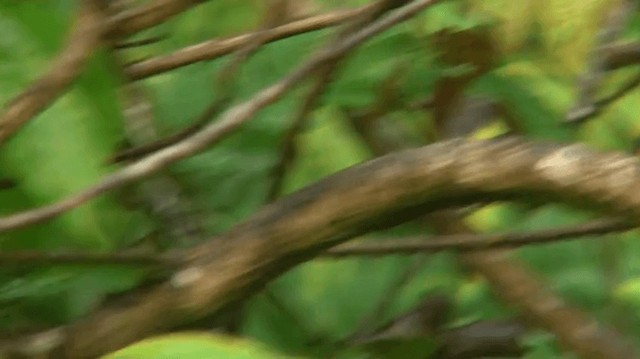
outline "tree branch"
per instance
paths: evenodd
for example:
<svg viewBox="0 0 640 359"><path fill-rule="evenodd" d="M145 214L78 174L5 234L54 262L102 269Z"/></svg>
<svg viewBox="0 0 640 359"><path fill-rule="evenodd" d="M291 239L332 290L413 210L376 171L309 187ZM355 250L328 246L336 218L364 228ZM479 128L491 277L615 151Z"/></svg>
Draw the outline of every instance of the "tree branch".
<svg viewBox="0 0 640 359"><path fill-rule="evenodd" d="M225 39L216 39L183 48L171 54L147 59L128 66L126 71L131 80L139 80L184 66L226 55L244 47L254 39L255 33L248 33ZM307 32L313 31L341 24L357 17L369 11L373 5L369 5L347 10L340 10L318 15L303 19L290 22L267 30L263 30L260 36L264 44Z"/></svg>
<svg viewBox="0 0 640 359"><path fill-rule="evenodd" d="M635 41L633 42L617 43L609 45L603 49L606 57L606 66L609 71L618 69L627 66L640 64L640 41Z"/></svg>
<svg viewBox="0 0 640 359"><path fill-rule="evenodd" d="M98 4L92 0L80 1L81 7L65 47L53 62L50 70L30 85L20 94L6 104L0 117L0 146L4 143L32 118L45 109L68 88L71 83L77 78L94 49L99 45L103 30L103 14Z"/></svg>
<svg viewBox="0 0 640 359"><path fill-rule="evenodd" d="M607 47L615 41L629 19L630 15L636 12L637 6L637 0L624 0L611 9L603 26L598 33L596 44L589 57L589 67L579 80L579 90L578 99L574 106L569 110L565 116L565 123L579 124L595 114L598 110L597 106L595 102L596 93L604 78L607 70Z"/></svg>
<svg viewBox="0 0 640 359"><path fill-rule="evenodd" d="M626 222L617 220L599 220L580 225L523 233L515 233L491 235L469 234L445 235L433 237L401 238L386 240L353 242L339 245L328 250L322 255L329 257L360 256L364 255L373 256L396 254L414 254L418 252L428 252L432 253L450 249L461 251L469 251L495 249L514 248L532 244L547 244L563 240L574 240L586 236L593 236L617 232L622 232L633 229L635 226Z"/></svg>
<svg viewBox="0 0 640 359"><path fill-rule="evenodd" d="M213 101L199 114L197 119L190 125L171 135L157 139L145 144L125 149L116 153L106 161L111 164L127 161L137 160L152 153L173 145L188 138L196 133L206 125L216 115L222 112L224 106L228 104L228 99L224 98L220 98Z"/></svg>

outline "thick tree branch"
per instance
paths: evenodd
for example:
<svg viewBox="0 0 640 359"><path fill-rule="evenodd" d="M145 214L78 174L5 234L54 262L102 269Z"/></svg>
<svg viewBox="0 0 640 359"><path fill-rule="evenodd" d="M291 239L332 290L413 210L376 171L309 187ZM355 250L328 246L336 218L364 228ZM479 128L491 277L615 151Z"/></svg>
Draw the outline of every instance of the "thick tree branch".
<svg viewBox="0 0 640 359"><path fill-rule="evenodd" d="M104 29L102 12L96 1L92 0L80 1L82 5L65 47L53 62L49 71L30 85L20 94L6 104L0 117L0 146L4 143L31 119L46 108L65 91L81 72L85 63L99 43Z"/></svg>
<svg viewBox="0 0 640 359"><path fill-rule="evenodd" d="M334 60L379 33L417 14L428 6L435 4L439 0L415 0L409 4L376 21L334 45L321 51L278 82L262 90L251 99L231 108L222 114L219 120L206 126L195 134L169 147L163 149L127 166L107 177L99 183L77 194L50 205L5 217L0 218L0 233L19 228L53 218L82 204L101 194L139 180L160 170L175 162L193 155L220 141L247 121L251 120L257 112L274 102L325 63Z"/></svg>
<svg viewBox="0 0 640 359"><path fill-rule="evenodd" d="M187 317L202 316L222 310L226 305L250 294L281 273L340 242L372 230L389 227L432 210L481 199L488 200L511 198L561 200L584 206L590 205L605 209L616 215L624 215L637 224L640 220L640 166L634 158L619 154L598 154L578 145L560 146L533 144L514 139L496 141L473 141L455 140L390 155L348 169L293 194L265 208L224 235L193 250L188 257L189 265L177 272L169 282L140 297L135 304L125 308L104 310L71 327L65 338L65 350L76 357L94 357L179 323ZM578 354L586 358L633 358L638 357L627 344L618 342L616 337L602 332L597 325L589 325L581 328L574 339L587 343ZM557 310L557 321L567 320L563 314L566 307L561 302L553 305L538 298L528 298L540 310ZM607 347L606 355L600 350Z"/></svg>

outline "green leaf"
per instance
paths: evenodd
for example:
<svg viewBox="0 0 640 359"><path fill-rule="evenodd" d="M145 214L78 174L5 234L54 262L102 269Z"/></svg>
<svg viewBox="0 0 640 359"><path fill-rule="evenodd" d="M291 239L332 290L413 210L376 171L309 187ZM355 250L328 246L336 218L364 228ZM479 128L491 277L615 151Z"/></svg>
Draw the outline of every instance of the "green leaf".
<svg viewBox="0 0 640 359"><path fill-rule="evenodd" d="M491 94L495 99L504 104L511 115L525 134L540 139L560 141L568 141L571 137L567 127L563 126L562 119L565 111L573 100L571 91L552 78L546 76L543 70L530 63L514 64L495 72L482 77L474 87L481 92Z"/></svg>
<svg viewBox="0 0 640 359"><path fill-rule="evenodd" d="M86 266L70 265L33 271L32 273L15 278L4 278L0 287L0 305L4 307L17 304L16 308L24 312L26 317L36 321L43 321L53 324L60 324L80 317L93 309L108 294L116 293L133 288L138 284L145 272L144 270L117 266L92 268Z"/></svg>
<svg viewBox="0 0 640 359"><path fill-rule="evenodd" d="M459 1L443 1L431 8L418 18L420 23L427 33L431 33L445 28L455 30L463 30L490 23L492 18L480 12L473 12L465 11L466 4Z"/></svg>
<svg viewBox="0 0 640 359"><path fill-rule="evenodd" d="M181 332L155 337L141 341L123 349L102 357L102 359L204 359L212 358L239 359L264 359L287 358L287 356L277 353L258 343L249 340L236 338L219 334L212 334L204 332Z"/></svg>
<svg viewBox="0 0 640 359"><path fill-rule="evenodd" d="M107 70L108 64L104 57L93 59L81 79L80 86L65 94L42 113L27 123L14 138L5 144L0 156L1 173L19 183L10 201L0 203L0 212L7 213L27 209L27 205L44 205L78 192L97 182L109 172L103 162L109 155L119 140L121 131L119 109L115 94L116 82ZM37 37L46 32L39 27L48 26L51 33L62 32L56 23L37 21L39 11L34 12L35 20L23 11L13 18L0 18L0 32L12 34L0 40L0 102L5 103L20 92L47 68L48 55L45 43L49 45L50 39ZM111 249L135 231L133 219L111 197L102 197L64 215L53 221L58 231L47 233L49 244L57 243L57 247L69 247L99 249ZM13 235L3 235L3 240L10 240ZM27 198L26 202L14 202L20 198ZM44 242L31 238L31 243Z"/></svg>

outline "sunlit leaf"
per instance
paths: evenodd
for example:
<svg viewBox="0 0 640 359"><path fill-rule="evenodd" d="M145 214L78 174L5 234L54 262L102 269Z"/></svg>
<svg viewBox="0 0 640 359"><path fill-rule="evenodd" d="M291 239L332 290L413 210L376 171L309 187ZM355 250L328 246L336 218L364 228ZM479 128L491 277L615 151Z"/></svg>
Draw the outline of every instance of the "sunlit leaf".
<svg viewBox="0 0 640 359"><path fill-rule="evenodd" d="M169 358L192 359L222 358L237 359L270 359L289 357L282 354L278 354L262 345L248 340L235 338L228 336L203 332L185 332L169 334L147 339L134 344L128 347L102 357L104 359L148 359Z"/></svg>

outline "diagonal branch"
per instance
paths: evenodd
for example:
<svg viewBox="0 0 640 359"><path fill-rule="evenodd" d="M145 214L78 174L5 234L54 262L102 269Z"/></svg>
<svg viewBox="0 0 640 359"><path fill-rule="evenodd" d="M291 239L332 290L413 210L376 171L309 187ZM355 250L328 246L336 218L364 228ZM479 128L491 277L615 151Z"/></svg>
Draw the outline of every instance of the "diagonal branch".
<svg viewBox="0 0 640 359"><path fill-rule="evenodd" d="M581 119L583 121L601 114L606 108L627 95L639 86L640 86L640 72L638 72L628 79L617 89L608 95L592 102L588 110L584 111L581 115Z"/></svg>
<svg viewBox="0 0 640 359"><path fill-rule="evenodd" d="M79 75L85 63L92 53L99 45L103 30L103 15L99 6L94 0L81 1L81 7L66 46L53 62L50 70L40 78L35 81L20 94L6 104L0 116L0 146L4 143L32 118L45 109L58 98Z"/></svg>
<svg viewBox="0 0 640 359"><path fill-rule="evenodd" d="M595 103L595 96L605 76L607 69L607 47L613 43L623 29L631 14L635 13L638 5L636 0L623 0L611 10L598 34L597 45L592 51L589 67L586 73L582 75L579 81L579 93L577 103L566 113L564 121L567 123L578 124L583 122L596 113L598 109Z"/></svg>
<svg viewBox="0 0 640 359"><path fill-rule="evenodd" d="M116 153L106 161L112 164L127 161L136 160L141 158L154 152L173 145L188 138L196 133L206 125L213 117L221 112L228 101L225 97L214 101L210 104L199 114L197 119L190 125L171 135L157 139L145 144L125 149Z"/></svg>
<svg viewBox="0 0 640 359"><path fill-rule="evenodd" d="M168 55L155 57L135 63L127 67L127 74L133 80L139 80L191 64L206 60L210 60L233 52L244 47L254 39L255 33L248 33L225 39L212 40L186 47ZM263 43L272 42L303 33L317 30L344 23L370 11L373 6L372 4L348 10L340 10L318 15L303 19L294 21L263 31L260 35Z"/></svg>
<svg viewBox="0 0 640 359"><path fill-rule="evenodd" d="M281 80L261 91L252 98L229 109L221 115L219 120L206 126L195 134L171 146L167 147L125 167L105 178L97 184L77 194L50 205L0 218L0 233L19 228L54 218L102 194L149 176L175 162L193 155L220 141L233 131L254 117L257 112L276 101L322 65L341 56L377 34L417 14L424 9L438 2L438 0L415 0L409 4L378 20L349 36L335 45L321 51Z"/></svg>
<svg viewBox="0 0 640 359"><path fill-rule="evenodd" d="M221 311L225 306L258 290L267 282L294 266L349 238L374 230L395 225L430 211L478 200L531 199L561 200L583 206L595 206L617 215L627 216L635 223L640 222L640 165L634 158L620 154L599 154L577 145L561 146L534 144L514 139L496 141L476 141L454 140L389 155L340 172L268 206L224 235L194 249L187 257L189 264L176 273L169 282L140 297L130 306L105 309L84 321L73 325L66 333L63 343L68 356L94 357L180 323L187 317L197 317ZM580 331L572 331L571 337L560 338L563 344L579 342L577 354L585 358L637 358L632 348L594 323L588 321L564 323L580 327ZM568 320L564 313L567 307L563 302L551 303L529 298L540 310L555 311L557 321Z"/></svg>

